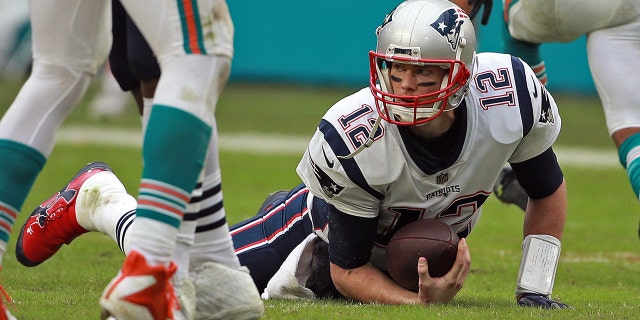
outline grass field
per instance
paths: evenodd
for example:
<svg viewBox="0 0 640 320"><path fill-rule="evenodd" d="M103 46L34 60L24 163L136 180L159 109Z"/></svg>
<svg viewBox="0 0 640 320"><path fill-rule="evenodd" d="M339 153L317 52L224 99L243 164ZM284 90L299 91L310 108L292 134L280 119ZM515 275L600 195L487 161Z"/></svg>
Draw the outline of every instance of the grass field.
<svg viewBox="0 0 640 320"><path fill-rule="evenodd" d="M540 310L517 307L512 299L520 256L522 214L515 206L504 206L491 197L485 205L484 216L468 240L472 258L472 270L465 286L450 305L429 307L365 305L334 301L266 301L265 319L509 319L637 319L640 312L640 256L637 232L640 209L621 167L563 166L568 184L569 212L553 296L573 306L572 310ZM16 302L11 311L20 319L97 319L99 314L98 299L107 282L115 275L124 258L109 238L96 234L83 235L48 261L35 268L25 268L17 263L14 256L16 236L30 210L62 187L84 163L97 160L109 162L130 191L136 193L141 165L139 148L97 145L86 142L58 144L30 194L14 228L14 233L3 261L3 285ZM265 85L231 84L224 93L218 108L219 131L225 135L250 132L264 134L310 137L324 109L355 88L320 88ZM221 150L225 202L229 222L234 223L253 215L268 192L297 185L298 180L294 170L300 155L276 154ZM558 141L560 147L578 147L614 152L613 147L607 136L601 109L596 98L558 95L557 99L563 118L563 130ZM104 120L89 119L85 107L89 96L63 127L102 127L107 135L114 128L137 130L139 122L134 110L116 119ZM12 100L20 83L0 82L0 115Z"/></svg>

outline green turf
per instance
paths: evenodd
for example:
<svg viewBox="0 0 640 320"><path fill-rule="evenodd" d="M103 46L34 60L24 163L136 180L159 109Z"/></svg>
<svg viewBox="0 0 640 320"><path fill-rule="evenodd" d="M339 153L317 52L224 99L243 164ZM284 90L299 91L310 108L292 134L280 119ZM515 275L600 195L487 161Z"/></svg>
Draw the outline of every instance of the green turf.
<svg viewBox="0 0 640 320"><path fill-rule="evenodd" d="M468 239L473 263L471 272L463 289L450 305L429 307L365 305L338 301L266 301L266 319L540 319L637 319L640 312L640 257L637 230L640 210L621 168L582 168L564 167L569 192L569 213L553 296L572 305L576 309L545 311L514 306L513 294L520 253L523 214L514 206L505 206L491 197L485 205L482 219ZM15 226L14 233L3 261L3 285L16 302L11 311L21 319L97 319L99 314L98 298L106 284L116 273L122 262L123 256L109 239L97 234L83 235L48 261L35 268L25 268L17 263L14 256L16 234L31 209L62 187L85 162L100 160L109 162L132 193L136 192L141 166L139 149L79 145L58 145L28 198ZM233 84L224 93L218 111L218 121L221 133L250 132L289 134L310 137L323 111L353 88L315 90L308 87L258 86ZM222 151L221 157L225 202L229 223L235 223L254 214L267 193L296 185L298 181L295 170L299 155L269 155ZM592 97L558 96L563 118L563 129L558 143L563 146L579 146L613 150L606 131L598 101ZM93 125L108 128L114 126L136 129L139 125L134 111L115 120L90 120L84 108L87 100L65 125ZM0 114L11 100L17 87L0 81Z"/></svg>

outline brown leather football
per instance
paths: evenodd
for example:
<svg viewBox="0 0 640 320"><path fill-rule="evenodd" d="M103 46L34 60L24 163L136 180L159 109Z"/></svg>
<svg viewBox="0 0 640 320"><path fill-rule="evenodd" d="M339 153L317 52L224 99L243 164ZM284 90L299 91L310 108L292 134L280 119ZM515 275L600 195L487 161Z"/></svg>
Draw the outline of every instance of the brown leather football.
<svg viewBox="0 0 640 320"><path fill-rule="evenodd" d="M419 257L426 257L430 276L435 277L441 277L451 269L456 257L459 238L446 223L436 220L419 220L410 223L399 229L391 238L386 248L387 260L387 270L394 281L404 288L418 292L418 280L417 263Z"/></svg>

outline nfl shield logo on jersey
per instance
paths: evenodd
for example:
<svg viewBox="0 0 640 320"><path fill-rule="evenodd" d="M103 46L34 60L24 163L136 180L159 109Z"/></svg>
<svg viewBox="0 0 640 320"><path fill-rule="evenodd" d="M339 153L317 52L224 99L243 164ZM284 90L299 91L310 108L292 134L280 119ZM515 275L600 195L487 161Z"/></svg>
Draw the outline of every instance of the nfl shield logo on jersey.
<svg viewBox="0 0 640 320"><path fill-rule="evenodd" d="M436 177L436 183L438 184L442 184L446 183L449 179L449 175L448 172L443 173L439 174Z"/></svg>

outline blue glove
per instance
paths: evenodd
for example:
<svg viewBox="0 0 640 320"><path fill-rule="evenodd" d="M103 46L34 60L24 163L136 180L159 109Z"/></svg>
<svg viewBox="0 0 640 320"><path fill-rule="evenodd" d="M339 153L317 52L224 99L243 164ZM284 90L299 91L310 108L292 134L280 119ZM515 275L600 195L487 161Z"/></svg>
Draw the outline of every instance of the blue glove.
<svg viewBox="0 0 640 320"><path fill-rule="evenodd" d="M546 309L560 309L573 308L566 304L552 300L547 296L542 295L533 293L525 293L517 298L518 305L526 307L538 307Z"/></svg>
<svg viewBox="0 0 640 320"><path fill-rule="evenodd" d="M482 25L486 25L488 22L489 17L492 9L492 4L493 0L468 0L468 4L472 6L471 11L469 14L471 20L472 19L473 19L480 10L484 4L484 8L482 16L481 23Z"/></svg>

